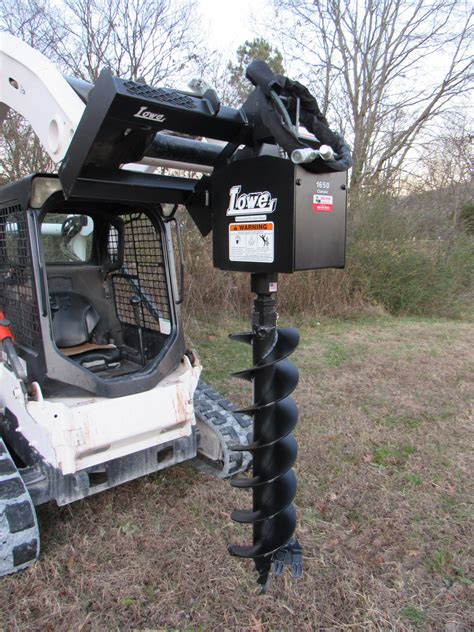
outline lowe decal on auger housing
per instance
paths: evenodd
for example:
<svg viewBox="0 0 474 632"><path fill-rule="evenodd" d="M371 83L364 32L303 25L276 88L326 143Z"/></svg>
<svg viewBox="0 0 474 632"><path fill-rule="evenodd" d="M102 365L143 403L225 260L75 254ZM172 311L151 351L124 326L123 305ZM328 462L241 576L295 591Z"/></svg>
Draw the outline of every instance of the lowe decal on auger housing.
<svg viewBox="0 0 474 632"><path fill-rule="evenodd" d="M252 193L241 193L241 185L237 185L232 187L231 187L229 195L230 199L229 206L227 210L227 215L234 215L254 213L271 213L275 210L277 202L277 198L273 198L269 191L256 192Z"/></svg>
<svg viewBox="0 0 474 632"><path fill-rule="evenodd" d="M39 535L35 506L54 500L61 506L141 476L199 456L199 466L252 492L252 507L232 512L234 521L253 526L249 544L229 546L230 554L254 560L262 592L268 588L272 568L278 576L288 564L295 578L302 573L302 550L295 535L296 443L293 432L299 416L292 394L298 383L298 371L289 359L300 339L295 328L277 328L276 296L279 272L345 266L346 173L351 164L350 152L342 137L331 131L314 98L303 85L272 73L263 62L253 61L246 72L255 89L238 110L224 106L212 88L200 94L150 86L114 76L105 68L94 85L64 77L39 53L11 35L0 34L0 97L2 117L12 108L29 121L60 173L34 174L0 189L0 206L0 575L27 568L39 555ZM233 375L253 384L253 401L239 411L199 379L201 367L197 354L186 347L180 311L184 286L183 258L176 210L185 207L203 235L213 232L213 258L216 268L250 273L250 287L255 296L250 331L231 335L234 340L251 346L254 366ZM173 252L173 231L178 245L178 277ZM176 175L156 174L157 167L171 167ZM190 170L203 176L194 178L182 174Z"/></svg>

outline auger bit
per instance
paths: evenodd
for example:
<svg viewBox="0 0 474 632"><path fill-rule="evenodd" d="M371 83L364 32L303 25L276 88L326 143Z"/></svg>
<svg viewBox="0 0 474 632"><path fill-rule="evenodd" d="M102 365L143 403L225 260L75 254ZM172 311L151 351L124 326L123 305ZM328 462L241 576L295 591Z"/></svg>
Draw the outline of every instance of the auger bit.
<svg viewBox="0 0 474 632"><path fill-rule="evenodd" d="M298 370L288 358L299 344L299 332L293 328L277 328L276 296L277 278L276 273L252 273L251 278L251 291L255 293L251 332L230 335L232 339L252 345L253 366L232 375L248 381L253 385L253 405L239 411L253 417L253 436L251 444L237 445L232 449L249 451L252 455L252 476L248 478L238 478L231 481L231 486L252 489L253 509L235 510L231 516L234 521L253 525L253 541L251 545L230 545L229 552L234 556L254 559L262 594L266 592L270 586L273 565L273 575L280 576L288 564L295 579L302 576L302 550L294 534L296 523L296 514L293 502L296 493L297 483L293 467L297 454L297 446L293 431L298 419L297 407L291 395L298 383Z"/></svg>

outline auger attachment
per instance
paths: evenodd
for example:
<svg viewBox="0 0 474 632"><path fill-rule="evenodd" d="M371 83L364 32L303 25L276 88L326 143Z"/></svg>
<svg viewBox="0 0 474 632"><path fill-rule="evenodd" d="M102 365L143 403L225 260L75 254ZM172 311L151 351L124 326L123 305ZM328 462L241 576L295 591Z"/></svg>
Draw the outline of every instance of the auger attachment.
<svg viewBox="0 0 474 632"><path fill-rule="evenodd" d="M253 367L233 374L233 376L253 382L253 405L238 411L253 416L253 441L246 445L236 445L232 449L249 451L253 457L251 477L231 480L231 486L252 489L253 499L252 509L234 511L231 516L234 521L253 525L253 541L251 545L231 545L228 550L232 555L254 559L262 592L266 592L269 584L272 561L275 575L281 575L286 564L290 566L293 577L300 577L302 572L302 559L301 548L294 534L296 523L296 514L292 503L296 493L297 482L293 467L297 454L297 444L292 432L297 422L298 414L296 404L290 396L298 382L298 370L287 357L296 349L300 337L296 328L276 328L277 317L275 296L277 275L273 273L253 273L251 277L251 291L256 294L252 316L252 332L230 335L232 339L252 345Z"/></svg>

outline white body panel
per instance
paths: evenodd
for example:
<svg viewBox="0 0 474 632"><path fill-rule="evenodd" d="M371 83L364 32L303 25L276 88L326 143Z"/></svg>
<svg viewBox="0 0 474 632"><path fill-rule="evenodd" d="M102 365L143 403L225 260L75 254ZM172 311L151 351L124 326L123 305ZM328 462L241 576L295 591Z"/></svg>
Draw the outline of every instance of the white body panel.
<svg viewBox="0 0 474 632"><path fill-rule="evenodd" d="M145 392L113 399L94 396L80 398L74 397L64 397L44 400L37 384L35 401L27 401L23 394L20 383L4 362L0 362L0 408L8 408L18 419L18 430L47 463L58 469L64 474L72 474L79 470L89 467L182 437L190 435L195 422L193 396L201 370L200 363L193 367L186 355L178 368L153 389Z"/></svg>

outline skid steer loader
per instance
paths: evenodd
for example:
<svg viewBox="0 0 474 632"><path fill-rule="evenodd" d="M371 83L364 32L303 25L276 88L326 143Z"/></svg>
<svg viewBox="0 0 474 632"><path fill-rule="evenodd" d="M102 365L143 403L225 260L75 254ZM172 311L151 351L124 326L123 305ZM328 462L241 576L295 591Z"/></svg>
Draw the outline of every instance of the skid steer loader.
<svg viewBox="0 0 474 632"><path fill-rule="evenodd" d="M0 576L25 568L39 557L39 533L34 507L53 500L60 506L198 456L208 470L225 479L246 470L253 456L253 477L233 479L233 484L253 490L253 510L233 512L232 519L254 525L252 546L230 546L231 554L254 558L261 586L267 585L272 561L278 575L288 562L297 577L301 572L301 551L294 534L296 519L292 504L297 484L292 468L297 448L292 433L298 415L290 395L298 380L297 371L287 358L299 342L296 329L276 329L275 296L278 272L344 265L345 213L345 182L351 156L342 138L330 131L314 100L302 85L274 75L263 62L253 62L246 73L256 88L240 109L225 108L212 88L198 94L119 79L104 69L94 86L63 76L40 54L10 35L0 34L0 115L13 108L28 120L60 172L37 173L0 188L0 527ZM239 412L213 389L199 380L201 367L197 354L186 347L180 314L183 291L182 251L175 214L179 205L185 206L203 235L213 231L214 264L221 269L251 272L255 301L252 332L233 337L253 346L254 367L236 375L253 382L254 404ZM156 173L158 167L194 171L196 177ZM172 232L176 231L181 271L177 281ZM302 136L297 123L301 120L309 131Z"/></svg>

